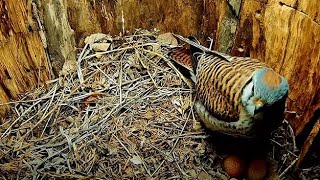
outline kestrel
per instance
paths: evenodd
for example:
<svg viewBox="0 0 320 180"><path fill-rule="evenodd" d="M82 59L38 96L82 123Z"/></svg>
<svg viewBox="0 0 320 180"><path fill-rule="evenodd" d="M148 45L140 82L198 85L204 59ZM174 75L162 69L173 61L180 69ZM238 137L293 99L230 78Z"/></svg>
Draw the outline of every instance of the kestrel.
<svg viewBox="0 0 320 180"><path fill-rule="evenodd" d="M207 128L216 131L236 137L250 138L267 135L283 121L286 100L289 89L288 81L287 80L265 64L256 59L244 57L233 57L216 51L210 50L201 45L194 37L184 38L181 36L175 35L180 39L191 45L189 50L183 47L172 48L170 55L173 60L188 69L194 77L192 78L195 83L196 99L194 106L195 110Z"/></svg>

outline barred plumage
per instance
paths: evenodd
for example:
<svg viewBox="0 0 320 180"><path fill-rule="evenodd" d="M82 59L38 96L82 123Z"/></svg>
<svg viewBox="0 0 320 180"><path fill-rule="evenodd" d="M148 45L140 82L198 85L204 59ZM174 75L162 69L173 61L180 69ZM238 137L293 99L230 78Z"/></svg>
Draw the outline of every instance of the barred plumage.
<svg viewBox="0 0 320 180"><path fill-rule="evenodd" d="M192 70L192 63L191 59L190 52L188 49L181 47L175 47L177 48L173 48L169 55L173 58L171 59L175 59L175 62L182 66L188 70Z"/></svg>
<svg viewBox="0 0 320 180"><path fill-rule="evenodd" d="M238 121L240 112L239 106L242 90L251 78L255 70L262 67L266 67L266 65L256 60L251 60L251 61L247 58L241 58L235 59L228 61L219 57L215 57L212 55L208 55L204 54L199 60L198 65L196 79L197 77L196 88L197 97L211 113L219 119L223 119L227 121Z"/></svg>
<svg viewBox="0 0 320 180"><path fill-rule="evenodd" d="M254 137L261 134L262 135L267 134L282 121L283 113L288 90L288 84L286 79L275 72L265 64L255 59L238 57L233 57L214 51L212 51L198 44L194 38L186 39L180 36L176 36L180 39L190 44L190 50L183 48L176 48L172 50L171 57L177 62L190 70L193 66L193 72L196 76L195 80L196 90L196 96L195 109L207 128L238 137Z"/></svg>

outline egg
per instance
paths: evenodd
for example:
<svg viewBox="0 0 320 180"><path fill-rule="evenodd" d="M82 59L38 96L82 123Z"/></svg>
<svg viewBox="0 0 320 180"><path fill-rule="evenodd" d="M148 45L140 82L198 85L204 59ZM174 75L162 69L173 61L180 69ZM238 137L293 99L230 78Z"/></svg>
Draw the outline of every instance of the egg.
<svg viewBox="0 0 320 180"><path fill-rule="evenodd" d="M266 176L267 172L267 164L265 160L259 159L255 159L257 160L253 160L249 163L247 176L248 180L261 180Z"/></svg>
<svg viewBox="0 0 320 180"><path fill-rule="evenodd" d="M232 155L228 155L224 160L223 166L226 173L231 177L238 178L242 176L243 176L245 169L245 164L244 160L239 157L240 156Z"/></svg>

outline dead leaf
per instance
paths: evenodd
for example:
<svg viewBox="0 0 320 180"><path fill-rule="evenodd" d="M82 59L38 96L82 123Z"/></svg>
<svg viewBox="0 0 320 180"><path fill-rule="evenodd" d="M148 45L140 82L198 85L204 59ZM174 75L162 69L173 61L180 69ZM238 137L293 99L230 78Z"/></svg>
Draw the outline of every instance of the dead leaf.
<svg viewBox="0 0 320 180"><path fill-rule="evenodd" d="M109 48L111 44L109 43L95 43L91 45L91 48L95 51L107 51Z"/></svg>
<svg viewBox="0 0 320 180"><path fill-rule="evenodd" d="M74 72L76 72L77 68L77 62L75 61L68 60L70 61L65 61L64 65L63 65L62 69L59 73L60 76L64 76L70 74Z"/></svg>
<svg viewBox="0 0 320 180"><path fill-rule="evenodd" d="M153 119L154 117L154 112L151 111L147 111L147 112L143 114L143 117L147 119Z"/></svg>
<svg viewBox="0 0 320 180"><path fill-rule="evenodd" d="M14 161L8 163L0 164L0 172L8 172L6 173L18 172L20 170L21 166L21 161L14 160Z"/></svg>
<svg viewBox="0 0 320 180"><path fill-rule="evenodd" d="M142 161L138 156L134 156L129 160L136 165L142 164Z"/></svg>
<svg viewBox="0 0 320 180"><path fill-rule="evenodd" d="M172 34L173 33L163 33L165 34L160 34L158 37L159 42L163 43L164 44L173 45L171 46L176 46L178 45L178 41L177 40Z"/></svg>
<svg viewBox="0 0 320 180"><path fill-rule="evenodd" d="M71 134L76 134L79 130L79 128L71 128L70 131Z"/></svg>
<svg viewBox="0 0 320 180"><path fill-rule="evenodd" d="M83 99L82 103L86 103L87 104L96 102L99 98L99 94L94 94L92 95L87 97Z"/></svg>
<svg viewBox="0 0 320 180"><path fill-rule="evenodd" d="M96 33L98 34L93 34L87 37L86 37L84 42L87 44L91 45L95 43L96 42L98 42L103 39L107 37L107 35L102 33Z"/></svg>
<svg viewBox="0 0 320 180"><path fill-rule="evenodd" d="M205 146L204 145L199 143L195 149L196 152L200 154L204 154L205 152Z"/></svg>
<svg viewBox="0 0 320 180"><path fill-rule="evenodd" d="M172 104L174 104L177 111L181 114L183 114L183 112L181 108L181 104L178 100L174 99L172 100Z"/></svg>
<svg viewBox="0 0 320 180"><path fill-rule="evenodd" d="M101 54L97 53L96 52L95 56L98 60L99 59L103 57Z"/></svg>
<svg viewBox="0 0 320 180"><path fill-rule="evenodd" d="M181 108L182 108L183 112L189 108L191 104L191 102L190 98L189 98L185 100Z"/></svg>
<svg viewBox="0 0 320 180"><path fill-rule="evenodd" d="M124 172L127 176L132 177L134 176L134 169L130 167L127 167Z"/></svg>
<svg viewBox="0 0 320 180"><path fill-rule="evenodd" d="M201 129L202 127L200 122L195 120L193 120L193 124L191 125L193 125L193 129L197 131Z"/></svg>
<svg viewBox="0 0 320 180"><path fill-rule="evenodd" d="M193 169L189 170L187 170L187 172L191 177L196 178L197 176L197 175L196 171Z"/></svg>

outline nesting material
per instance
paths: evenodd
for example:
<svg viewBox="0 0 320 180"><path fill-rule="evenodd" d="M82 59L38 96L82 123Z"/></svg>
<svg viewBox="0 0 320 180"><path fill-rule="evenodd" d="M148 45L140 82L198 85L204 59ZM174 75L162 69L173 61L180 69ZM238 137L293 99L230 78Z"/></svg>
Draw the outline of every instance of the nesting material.
<svg viewBox="0 0 320 180"><path fill-rule="evenodd" d="M221 166L225 153L216 151L215 144L207 140L216 138L199 126L198 118L193 111L193 92L192 85L188 79L184 78L167 57L170 46L167 42L176 42L171 39L165 40L168 35L164 36L158 41L158 32L139 31L133 35L124 37L113 37L101 34L93 35L87 38L85 47L79 53L77 63L67 65L61 73L60 77L48 83L44 86L22 95L18 101L10 102L11 111L6 118L1 120L0 169L0 178L11 179L39 179L51 177L113 179L133 178L140 179L152 178L159 179L179 178L200 179L227 179L228 177ZM270 171L275 176L289 176L296 156L293 140L293 135L286 124L276 132L271 141L269 160L275 162L274 171Z"/></svg>

